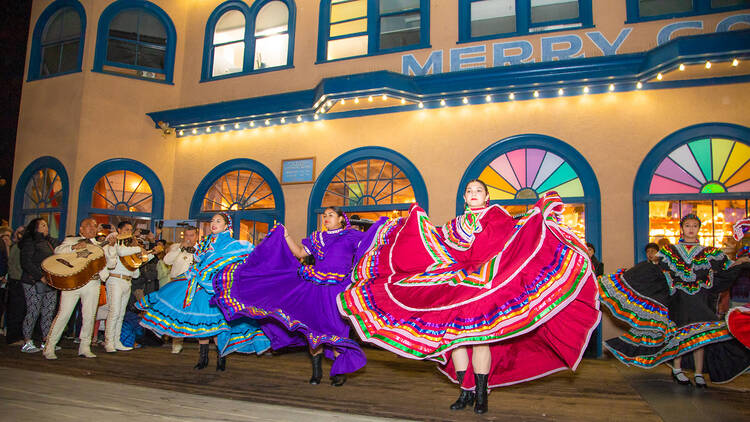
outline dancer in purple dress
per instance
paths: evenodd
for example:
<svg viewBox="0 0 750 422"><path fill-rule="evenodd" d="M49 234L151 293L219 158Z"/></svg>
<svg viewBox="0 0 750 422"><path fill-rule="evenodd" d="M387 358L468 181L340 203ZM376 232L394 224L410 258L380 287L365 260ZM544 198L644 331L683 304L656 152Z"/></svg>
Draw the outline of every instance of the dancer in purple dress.
<svg viewBox="0 0 750 422"><path fill-rule="evenodd" d="M276 225L245 261L229 265L214 277L215 296L212 300L222 311L228 321L245 316L264 320L262 327L274 350L286 347L308 345L312 358L312 371L311 384L319 384L322 377L322 355L334 360L330 370L331 384L335 386L343 385L347 374L362 368L366 363L366 358L359 345L349 338L349 327L339 314L335 298L349 285L353 259L364 233L352 228L346 215L338 208L330 207L325 210L323 217L326 231L314 233L299 245L290 239L284 226ZM315 260L315 265L300 265L299 260L311 255Z"/></svg>

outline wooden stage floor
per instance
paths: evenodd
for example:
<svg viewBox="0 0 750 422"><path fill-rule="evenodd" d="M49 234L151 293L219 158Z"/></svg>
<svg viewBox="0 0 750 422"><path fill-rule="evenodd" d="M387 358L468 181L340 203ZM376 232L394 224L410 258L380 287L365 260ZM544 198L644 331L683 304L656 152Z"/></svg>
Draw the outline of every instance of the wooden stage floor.
<svg viewBox="0 0 750 422"><path fill-rule="evenodd" d="M212 346L210 366L202 371L192 370L197 358L197 343L186 343L182 354L172 355L169 347L150 347L108 355L99 346L93 349L99 358L86 360L74 356L78 346L64 340L56 361L47 361L39 354L22 354L18 346L0 345L0 366L134 385L193 394L262 403L363 415L420 420L625 421L750 421L750 375L744 375L727 385L713 385L706 391L675 385L669 377L668 368L662 367L649 371L626 367L613 359L584 360L576 373L562 372L528 383L494 390L490 395L490 413L477 417L471 410L451 411L447 408L457 396L459 390L436 370L433 363L408 360L381 350L367 348L368 364L366 368L351 376L345 386L339 388L328 385L327 375L320 386L308 385L310 365L305 351L261 356L233 354L228 359L226 372L215 372L215 351ZM330 361L324 364L324 374L329 370Z"/></svg>

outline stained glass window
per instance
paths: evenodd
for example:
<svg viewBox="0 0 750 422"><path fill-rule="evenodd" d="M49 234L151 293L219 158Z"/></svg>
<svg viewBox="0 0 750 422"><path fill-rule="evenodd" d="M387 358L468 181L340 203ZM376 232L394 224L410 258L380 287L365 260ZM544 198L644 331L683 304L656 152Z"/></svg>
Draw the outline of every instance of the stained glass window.
<svg viewBox="0 0 750 422"><path fill-rule="evenodd" d="M36 217L44 217L48 223L50 236L58 239L62 212L61 208L63 199L62 182L58 174L55 170L48 168L44 168L34 172L25 188L23 202L24 225Z"/></svg>
<svg viewBox="0 0 750 422"><path fill-rule="evenodd" d="M740 142L732 140L717 138L693 140L677 148L664 159L657 168L651 181L649 193L654 194L687 194L737 192L750 192L750 147Z"/></svg>
<svg viewBox="0 0 750 422"><path fill-rule="evenodd" d="M259 174L249 170L234 170L220 177L214 183L205 195L201 211L205 212L232 211L260 209L275 209L275 201L270 186Z"/></svg>
<svg viewBox="0 0 750 422"><path fill-rule="evenodd" d="M92 208L105 209L134 213L150 213L152 210L152 194L151 189L148 183L143 177L136 173L129 171L119 170L108 173L96 183L92 196Z"/></svg>

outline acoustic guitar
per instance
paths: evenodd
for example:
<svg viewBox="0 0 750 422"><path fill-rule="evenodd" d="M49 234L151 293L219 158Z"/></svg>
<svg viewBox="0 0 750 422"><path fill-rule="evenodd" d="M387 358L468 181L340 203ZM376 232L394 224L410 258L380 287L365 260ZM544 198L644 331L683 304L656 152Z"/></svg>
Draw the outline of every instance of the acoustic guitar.
<svg viewBox="0 0 750 422"><path fill-rule="evenodd" d="M49 285L60 290L75 290L85 285L106 266L106 259L102 248L93 244L86 244L84 248L76 250L70 253L52 255L44 260L41 265L43 270L46 272Z"/></svg>
<svg viewBox="0 0 750 422"><path fill-rule="evenodd" d="M160 252L164 249L161 245L157 245L151 250L144 253L137 253L130 255L124 256L120 256L119 258L124 267L130 271L134 271L141 267L145 263L149 261L148 254L155 254Z"/></svg>

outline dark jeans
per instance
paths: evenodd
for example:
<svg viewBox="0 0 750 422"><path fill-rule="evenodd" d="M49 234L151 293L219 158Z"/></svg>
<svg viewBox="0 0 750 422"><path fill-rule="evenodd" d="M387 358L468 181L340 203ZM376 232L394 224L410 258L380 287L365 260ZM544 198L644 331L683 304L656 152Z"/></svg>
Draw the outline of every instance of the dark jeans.
<svg viewBox="0 0 750 422"><path fill-rule="evenodd" d="M5 321L6 327L6 343L10 344L23 339L22 326L26 311L26 305L23 287L20 280L9 279L7 287L7 295Z"/></svg>

